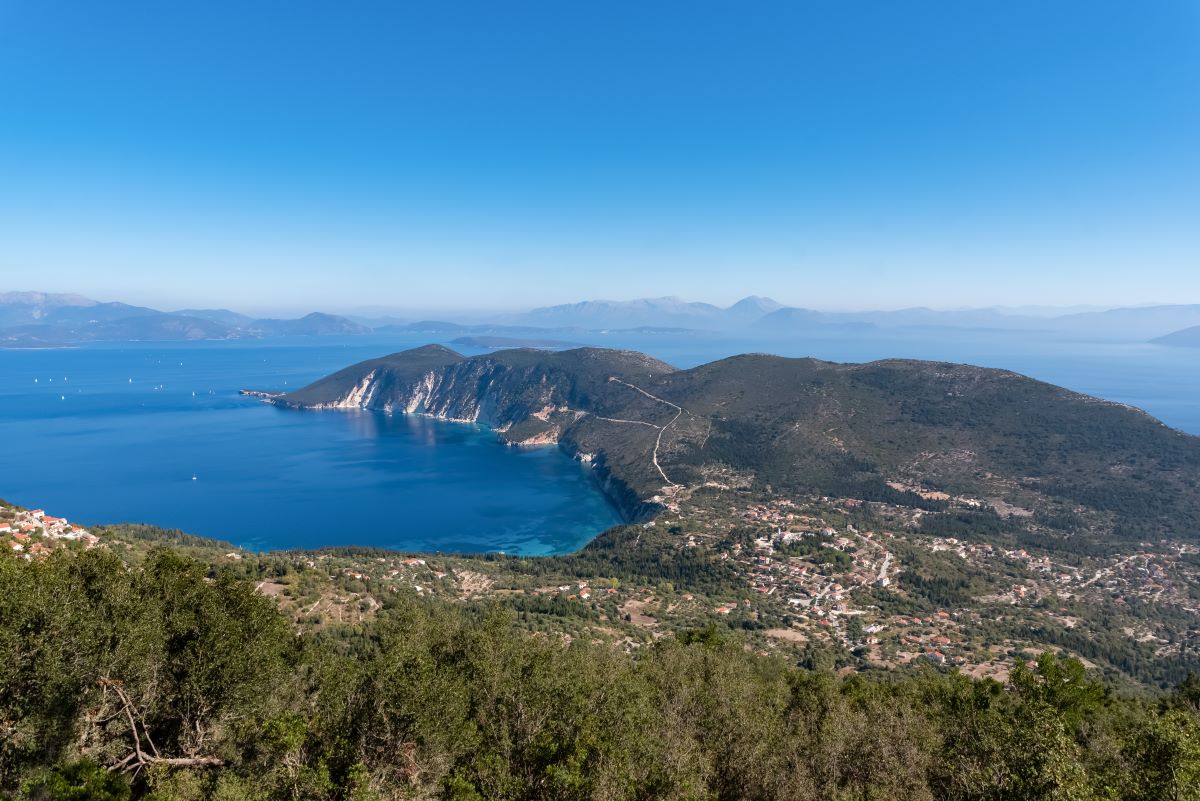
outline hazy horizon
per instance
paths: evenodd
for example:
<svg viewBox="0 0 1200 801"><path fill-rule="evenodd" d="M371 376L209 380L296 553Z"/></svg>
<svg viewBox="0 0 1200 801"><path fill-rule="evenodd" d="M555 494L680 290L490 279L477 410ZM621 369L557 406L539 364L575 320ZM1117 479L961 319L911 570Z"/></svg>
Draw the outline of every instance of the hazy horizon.
<svg viewBox="0 0 1200 801"><path fill-rule="evenodd" d="M315 312L362 317L415 316L435 319L429 315L443 314L465 318L481 318L490 315L519 314L539 309L587 303L627 304L642 301L677 301L684 304L705 304L725 309L743 300L757 298L775 302L786 308L796 308L831 313L882 313L923 309L939 312L989 311L1014 316L1050 316L1128 308L1149 308L1163 306L1191 305L1181 301L1167 302L1055 305L1032 304L1019 306L989 305L940 306L929 304L902 306L810 306L803 303L790 303L774 295L753 293L730 299L686 296L678 294L649 297L599 297L573 298L535 306L452 307L387 305L376 302L342 305L317 303L313 306L273 306L260 300L246 299L205 305L178 298L165 298L159 302L131 303L128 296L141 293L132 291L127 295L118 291L97 298L81 292L50 292L46 290L0 286L0 298L9 295L69 295L100 303L129 303L168 312L222 309L251 316L300 315Z"/></svg>

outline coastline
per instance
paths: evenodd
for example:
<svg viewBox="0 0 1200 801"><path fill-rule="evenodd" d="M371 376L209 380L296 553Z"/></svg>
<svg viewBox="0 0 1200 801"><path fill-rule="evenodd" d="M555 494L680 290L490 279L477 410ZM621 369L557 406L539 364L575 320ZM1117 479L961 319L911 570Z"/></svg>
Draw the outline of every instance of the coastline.
<svg viewBox="0 0 1200 801"><path fill-rule="evenodd" d="M663 509L662 505L640 498L627 483L616 477L608 470L603 453L582 453L574 443L556 436L537 440L512 440L505 437L503 430L485 420L453 417L443 414L402 410L391 408L375 409L359 405L335 404L306 405L287 400L286 393L241 389L239 395L258 399L262 403L293 411L332 411L365 412L388 415L416 416L445 423L462 424L485 428L491 432L499 443L514 448L555 448L568 457L583 464L601 494L618 514L622 524L640 523L651 519Z"/></svg>

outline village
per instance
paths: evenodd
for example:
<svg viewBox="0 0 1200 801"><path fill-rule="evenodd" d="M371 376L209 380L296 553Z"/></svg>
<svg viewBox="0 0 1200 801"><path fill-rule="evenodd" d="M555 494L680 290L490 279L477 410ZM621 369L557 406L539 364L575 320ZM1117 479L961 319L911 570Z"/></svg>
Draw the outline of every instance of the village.
<svg viewBox="0 0 1200 801"><path fill-rule="evenodd" d="M714 604L710 612L762 633L769 648L786 649L823 641L873 664L892 667L919 661L939 666L955 666L972 675L1004 675L1013 661L1035 655L1041 649L1014 633L1034 629L1086 632L1099 616L1123 622L1119 630L1131 645L1162 655L1200 649L1200 549L1195 544L1170 541L1140 544L1132 551L1082 555L1050 548L1008 547L973 536L932 536L920 530L924 509L851 498L762 498L737 501L738 493L721 493L707 499L689 498L676 513L687 548L711 547L738 572L749 590L745 597ZM891 486L953 509L986 510L1027 521L1030 512L1001 502L959 497L895 483ZM953 592L938 592L941 584L962 585ZM741 537L721 537L726 530L740 531ZM867 518L887 526L866 527ZM665 518L645 525L671 525Z"/></svg>
<svg viewBox="0 0 1200 801"><path fill-rule="evenodd" d="M99 538L86 529L72 524L67 519L48 515L42 509L25 510L0 504L0 546L29 559L48 554L54 548L67 543L78 543L85 547L95 547L99 542Z"/></svg>

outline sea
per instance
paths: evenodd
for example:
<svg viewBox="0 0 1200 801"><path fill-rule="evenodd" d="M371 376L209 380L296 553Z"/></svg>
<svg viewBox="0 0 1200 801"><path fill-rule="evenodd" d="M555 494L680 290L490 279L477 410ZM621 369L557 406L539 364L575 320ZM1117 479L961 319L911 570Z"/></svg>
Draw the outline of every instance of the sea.
<svg viewBox="0 0 1200 801"><path fill-rule="evenodd" d="M427 552L499 552L528 556L570 553L620 521L619 512L604 498L588 468L551 447L511 448L483 426L364 411L295 411L279 409L238 394L240 389L292 390L357 361L437 341L470 355L484 351L430 335L398 334L174 343L98 343L62 349L0 350L0 498L87 525L139 522L177 529L255 550L304 549L354 545ZM641 350L681 368L749 351L851 362L897 357L959 362L1009 369L1084 393L1140 407L1174 428L1200 436L1200 349L1050 339L1035 333L916 331L889 334L876 331L766 338L684 332L595 332L572 337L583 344Z"/></svg>

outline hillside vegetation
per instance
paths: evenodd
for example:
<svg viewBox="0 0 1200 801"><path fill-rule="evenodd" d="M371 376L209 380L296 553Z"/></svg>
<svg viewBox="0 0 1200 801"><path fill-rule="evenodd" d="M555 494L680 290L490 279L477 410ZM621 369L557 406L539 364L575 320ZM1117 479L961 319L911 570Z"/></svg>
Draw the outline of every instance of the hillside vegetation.
<svg viewBox="0 0 1200 801"><path fill-rule="evenodd" d="M1200 797L1200 685L1194 679L1154 699L1121 698L1085 676L1080 663L1044 655L1031 670L1019 665L1006 684L929 671L904 678L847 678L748 653L736 638L713 629L687 630L630 654L608 644L519 633L510 612L486 605L455 605L395 592L373 621L307 632L296 629L251 582L270 578L273 560L221 569L159 546L130 564L108 549L60 550L43 560L0 558L0 795L52 799L459 799L1022 799L1195 799Z"/></svg>
<svg viewBox="0 0 1200 801"><path fill-rule="evenodd" d="M598 459L611 491L631 509L626 494L643 503L725 477L767 492L795 492L878 500L895 499L897 484L973 499L983 506L1041 512L1044 520L1087 520L1065 532L1077 536L1143 539L1166 535L1193 538L1200 530L1200 439L1171 429L1139 410L1085 396L1010 372L964 365L900 360L850 365L764 355L739 356L681 371L640 354L587 348L555 353L517 349L468 358L440 346L428 346L355 365L274 401L294 407L336 406L420 413L488 423L511 443L557 442L569 451Z"/></svg>

